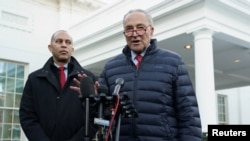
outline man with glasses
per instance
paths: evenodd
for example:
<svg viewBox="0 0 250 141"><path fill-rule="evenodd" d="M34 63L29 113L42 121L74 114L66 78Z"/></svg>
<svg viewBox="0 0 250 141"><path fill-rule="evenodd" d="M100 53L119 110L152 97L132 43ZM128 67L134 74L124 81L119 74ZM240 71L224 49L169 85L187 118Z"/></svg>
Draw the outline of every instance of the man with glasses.
<svg viewBox="0 0 250 141"><path fill-rule="evenodd" d="M127 44L123 49L122 53L111 60L106 64L103 71L100 76L99 81L100 85L107 85L111 94L114 90L115 86L115 80L118 78L123 78L125 82L123 87L120 90L120 95L126 94L134 105L139 117L125 118L121 118L120 135L120 141L201 141L201 125L199 111L196 96L187 70L180 56L176 53L170 51L157 48L157 40L152 38L154 31L153 21L150 15L144 11L139 9L128 11L128 13L123 17L124 34Z"/></svg>

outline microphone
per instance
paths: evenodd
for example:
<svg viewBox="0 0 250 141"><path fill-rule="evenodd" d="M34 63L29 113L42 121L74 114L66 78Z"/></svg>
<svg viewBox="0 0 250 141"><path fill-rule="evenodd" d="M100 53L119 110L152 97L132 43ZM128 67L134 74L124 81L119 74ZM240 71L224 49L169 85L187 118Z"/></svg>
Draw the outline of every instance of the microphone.
<svg viewBox="0 0 250 141"><path fill-rule="evenodd" d="M121 87L124 85L124 79L120 78L117 78L115 82L116 84L115 89L114 87L113 95L118 95Z"/></svg>
<svg viewBox="0 0 250 141"><path fill-rule="evenodd" d="M103 102L105 101L107 93L108 93L108 88L104 85L100 85L97 90L98 91L98 95L100 98L98 110L98 117L101 118L103 117L103 112L102 114L103 108Z"/></svg>
<svg viewBox="0 0 250 141"><path fill-rule="evenodd" d="M89 100L89 96L94 94L95 92L94 87L94 83L92 79L88 77L85 77L81 79L80 84L80 89L82 97L85 99L85 103L84 101L85 107L84 105L85 109L85 133L86 141L90 139L87 139L89 136L89 120L90 112L89 110L90 106L89 108L90 103Z"/></svg>
<svg viewBox="0 0 250 141"><path fill-rule="evenodd" d="M118 118L117 115L117 114L119 106L119 99L116 101L115 108L112 119L111 120L111 125L108 132L108 135L110 131L113 123L114 122L114 118L117 118L117 122L116 126L115 141L119 141L120 131L121 115L121 113L119 113ZM112 95L117 97L118 99L119 97L119 92L121 88L122 86L123 88L124 83L124 79L120 78L117 78L115 82L115 84L116 84Z"/></svg>

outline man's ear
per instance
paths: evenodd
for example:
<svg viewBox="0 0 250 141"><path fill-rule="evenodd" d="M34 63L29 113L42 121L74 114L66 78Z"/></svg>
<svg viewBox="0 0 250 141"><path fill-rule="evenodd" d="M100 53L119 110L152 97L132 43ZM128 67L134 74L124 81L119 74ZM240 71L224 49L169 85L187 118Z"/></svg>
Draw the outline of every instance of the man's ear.
<svg viewBox="0 0 250 141"><path fill-rule="evenodd" d="M52 48L51 45L48 45L48 49L51 53L52 52Z"/></svg>
<svg viewBox="0 0 250 141"><path fill-rule="evenodd" d="M154 31L154 27L151 27L151 36L153 36Z"/></svg>

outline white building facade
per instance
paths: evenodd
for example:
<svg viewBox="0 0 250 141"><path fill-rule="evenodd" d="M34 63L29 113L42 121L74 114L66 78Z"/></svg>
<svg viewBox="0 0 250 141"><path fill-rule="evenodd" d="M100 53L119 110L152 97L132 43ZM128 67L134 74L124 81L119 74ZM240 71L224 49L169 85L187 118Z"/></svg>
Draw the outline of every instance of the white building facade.
<svg viewBox="0 0 250 141"><path fill-rule="evenodd" d="M71 33L74 39L75 52L73 55L78 59L82 66L89 69L99 75L104 63L111 58L120 53L125 43L123 35L122 19L124 14L129 10L139 8L146 10L151 14L154 20L155 32L154 38L164 45L164 42L177 36L184 37L189 41L190 36L194 47L193 54L184 54L183 57L186 64L190 67L190 71L196 91L201 115L202 125L203 132L207 132L207 125L212 124L250 124L250 113L248 109L250 108L250 90L248 80L244 85L244 87L234 86L230 88L216 87L216 77L215 73L219 71L214 68L216 61L214 57L214 37L223 34L222 38L230 36L234 38L244 46L250 48L250 6L249 1L245 0L156 0L143 2L140 0L118 0L112 4L105 7L101 8L102 3L77 0L62 0L58 1L42 0L11 0L9 1L0 1L0 74L0 140L19 141L23 141L27 140L21 130L18 119L18 110L23 86L29 73L41 67L47 59L51 56L47 47L50 41L51 34L59 29L66 29ZM189 57L193 58L194 64L189 61ZM243 2L246 6L241 6ZM239 12L230 11L232 9Z"/></svg>

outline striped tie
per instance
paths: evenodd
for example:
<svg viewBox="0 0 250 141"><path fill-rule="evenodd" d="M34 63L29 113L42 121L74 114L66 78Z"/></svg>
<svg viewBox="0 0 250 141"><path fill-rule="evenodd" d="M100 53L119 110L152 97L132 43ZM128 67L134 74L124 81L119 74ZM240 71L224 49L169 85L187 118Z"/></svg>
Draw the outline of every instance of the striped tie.
<svg viewBox="0 0 250 141"><path fill-rule="evenodd" d="M138 69L141 63L142 57L139 53L135 58L136 58L137 62L136 66L137 68Z"/></svg>

